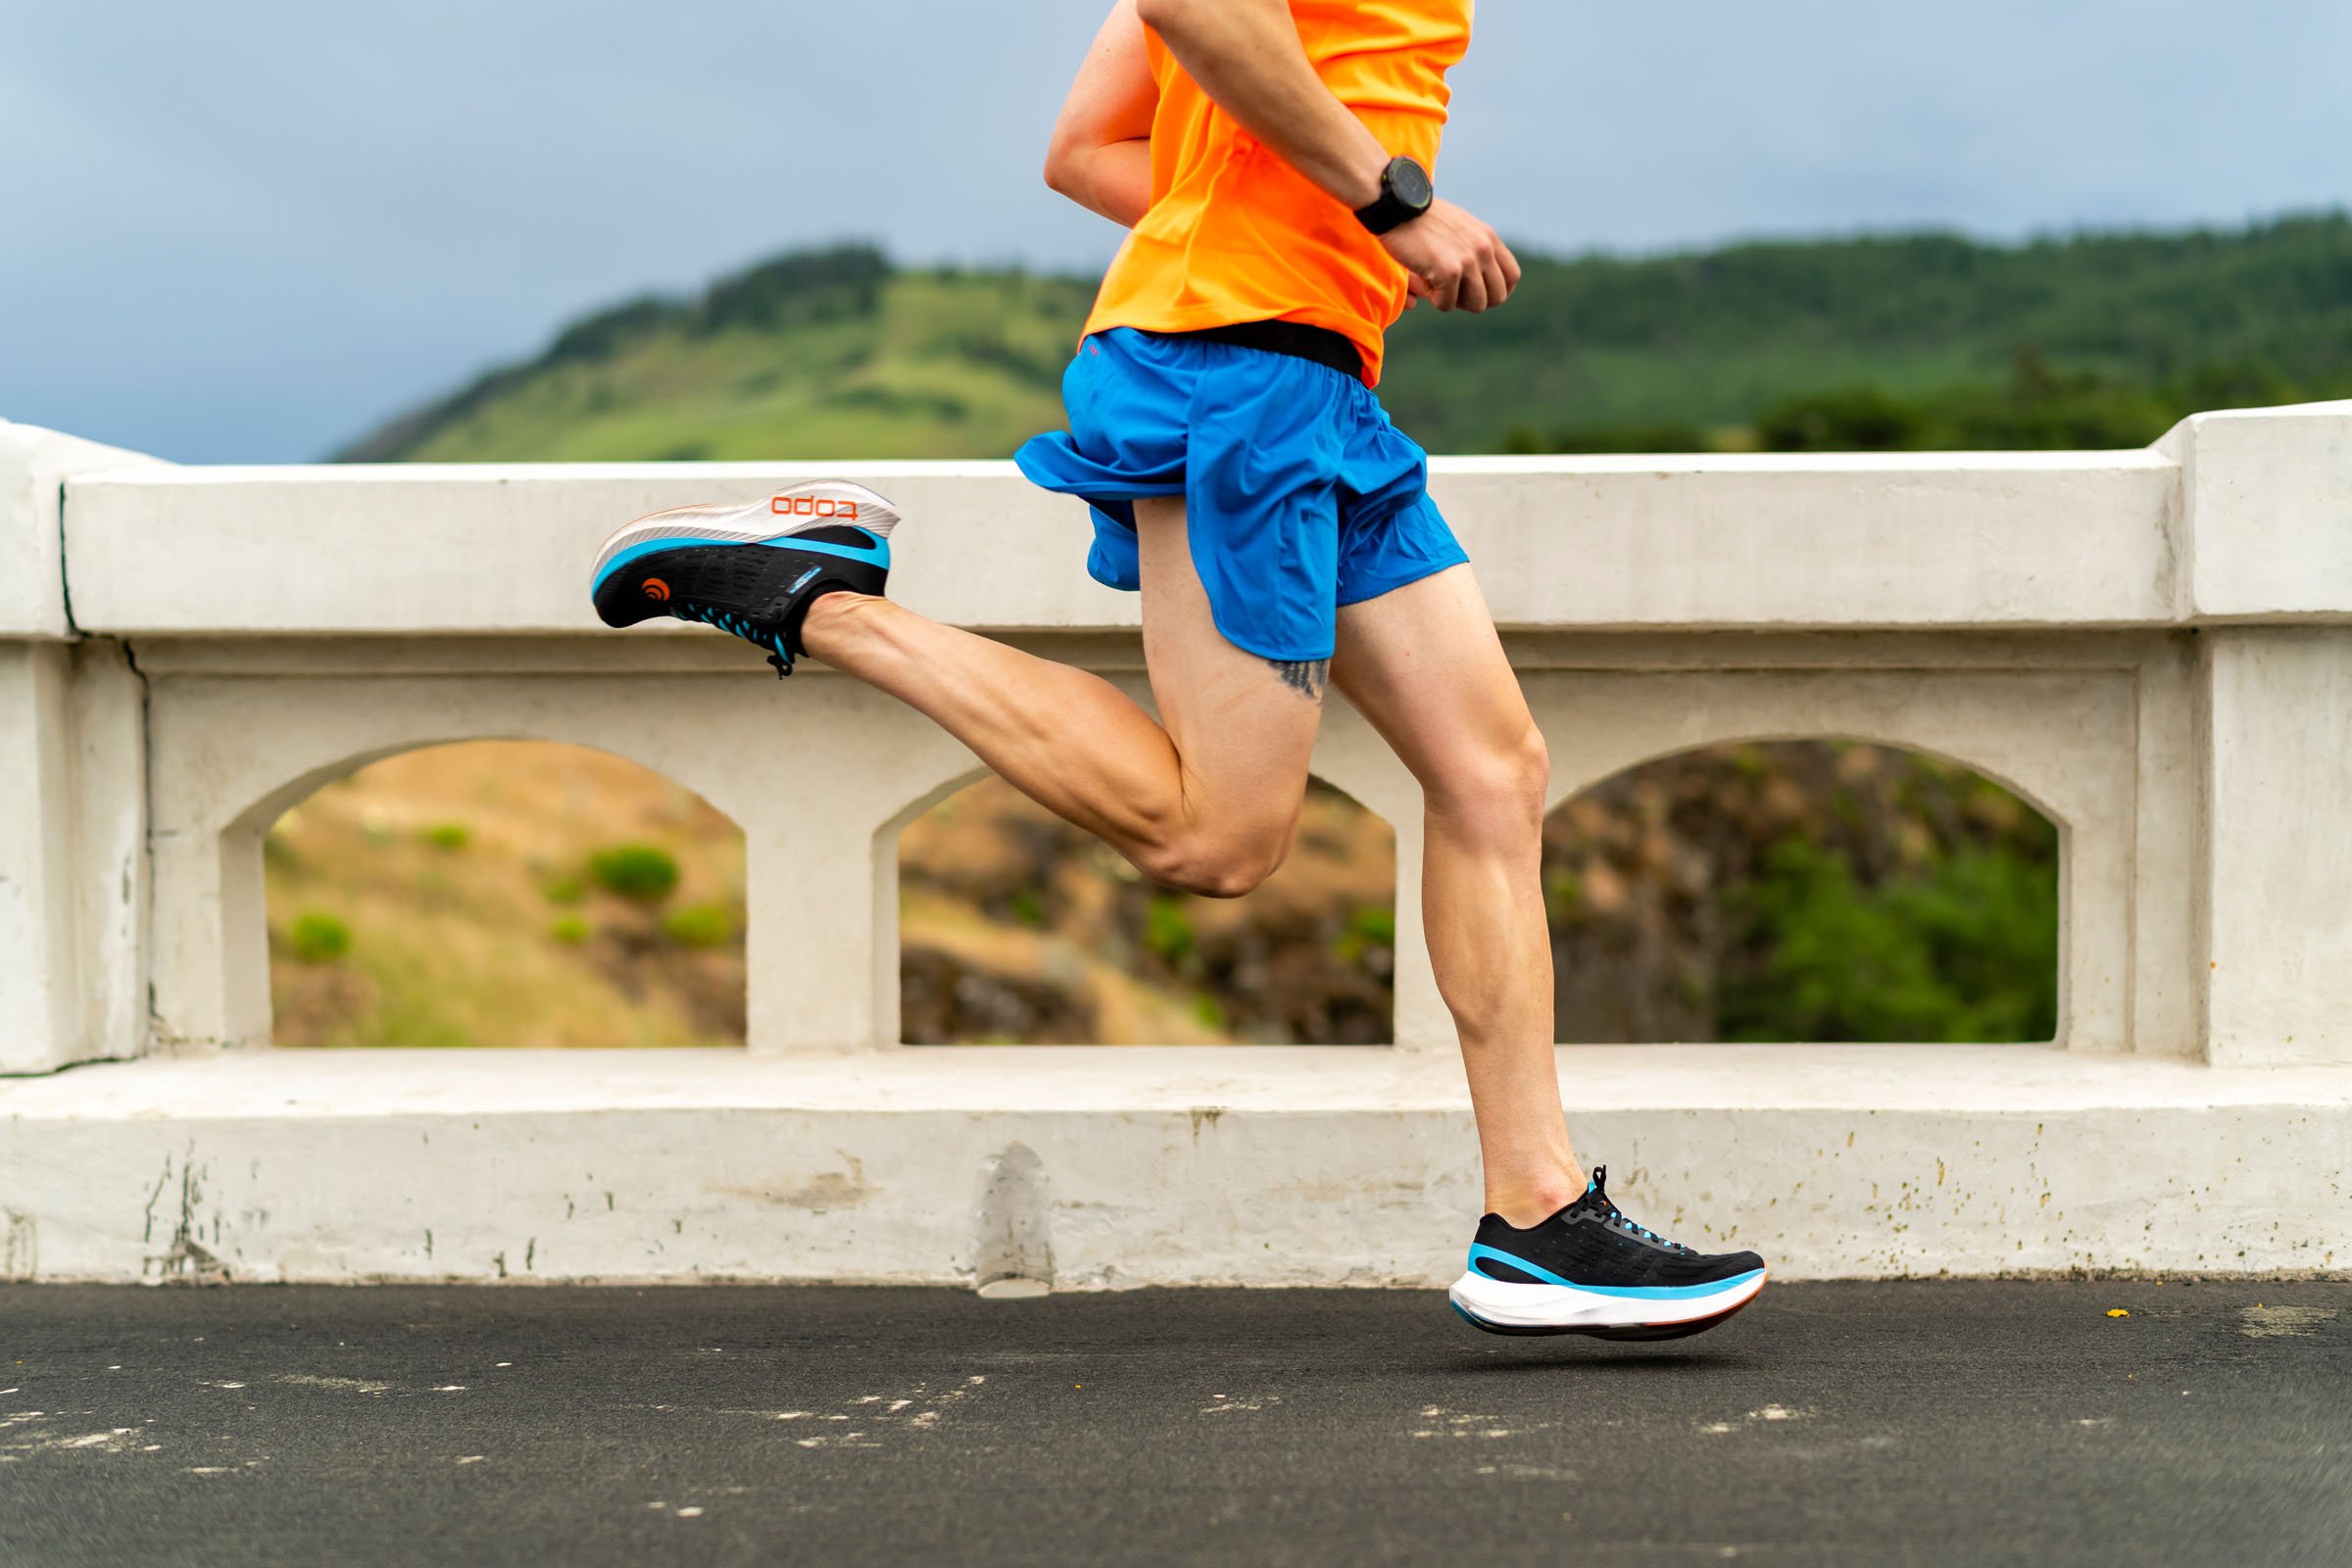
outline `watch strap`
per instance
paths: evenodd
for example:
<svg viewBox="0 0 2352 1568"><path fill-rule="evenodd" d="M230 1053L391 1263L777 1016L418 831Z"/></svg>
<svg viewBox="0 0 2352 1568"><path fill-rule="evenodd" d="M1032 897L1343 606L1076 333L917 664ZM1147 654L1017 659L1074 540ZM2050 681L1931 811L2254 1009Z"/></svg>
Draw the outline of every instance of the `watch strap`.
<svg viewBox="0 0 2352 1568"><path fill-rule="evenodd" d="M1396 175L1398 164L1410 164L1423 190L1430 189L1428 177L1410 159L1394 159L1383 171L1380 195L1375 201L1354 211L1354 217L1373 235L1383 235L1428 211L1428 199L1417 205L1405 201L1396 190Z"/></svg>

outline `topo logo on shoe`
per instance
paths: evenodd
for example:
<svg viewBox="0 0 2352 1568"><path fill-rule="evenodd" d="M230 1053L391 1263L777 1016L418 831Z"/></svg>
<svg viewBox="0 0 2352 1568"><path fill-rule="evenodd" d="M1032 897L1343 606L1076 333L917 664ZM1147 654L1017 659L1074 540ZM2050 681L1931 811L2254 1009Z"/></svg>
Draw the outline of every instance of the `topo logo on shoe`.
<svg viewBox="0 0 2352 1568"><path fill-rule="evenodd" d="M856 522L859 515L858 503L854 501L838 501L831 497L780 496L771 498L771 512L779 515L834 518L848 522Z"/></svg>
<svg viewBox="0 0 2352 1568"><path fill-rule="evenodd" d="M666 582L659 578L648 578L642 586L642 590L646 597L657 602L667 602L671 597L671 591Z"/></svg>

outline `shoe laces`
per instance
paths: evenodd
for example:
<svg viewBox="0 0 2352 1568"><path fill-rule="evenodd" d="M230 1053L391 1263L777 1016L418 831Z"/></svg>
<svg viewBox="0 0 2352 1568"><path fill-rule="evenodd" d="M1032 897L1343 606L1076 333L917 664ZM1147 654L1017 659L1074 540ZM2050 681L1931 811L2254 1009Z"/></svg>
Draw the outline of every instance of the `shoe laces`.
<svg viewBox="0 0 2352 1568"><path fill-rule="evenodd" d="M769 651L766 660L777 671L780 679L791 675L794 662L780 632L763 634L742 615L705 605L682 603L673 607L672 613L678 618L710 624Z"/></svg>
<svg viewBox="0 0 2352 1568"><path fill-rule="evenodd" d="M1598 1212L1603 1223L1672 1251L1689 1255L1696 1255L1692 1249L1671 1240L1631 1219L1607 1196L1605 1190L1606 1166L1602 1165L1593 1168L1586 1199Z"/></svg>

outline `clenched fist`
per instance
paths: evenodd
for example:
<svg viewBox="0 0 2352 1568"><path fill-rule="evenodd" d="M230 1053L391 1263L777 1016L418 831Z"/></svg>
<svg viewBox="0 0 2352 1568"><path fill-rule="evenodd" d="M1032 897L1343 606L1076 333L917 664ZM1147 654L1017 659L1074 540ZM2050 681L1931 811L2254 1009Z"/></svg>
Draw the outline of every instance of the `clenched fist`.
<svg viewBox="0 0 2352 1568"><path fill-rule="evenodd" d="M1502 305L1520 279L1521 270L1510 250L1491 226L1453 203L1439 198L1424 214L1380 236L1386 249L1410 274L1408 306L1425 297L1441 311L1462 310L1475 313Z"/></svg>

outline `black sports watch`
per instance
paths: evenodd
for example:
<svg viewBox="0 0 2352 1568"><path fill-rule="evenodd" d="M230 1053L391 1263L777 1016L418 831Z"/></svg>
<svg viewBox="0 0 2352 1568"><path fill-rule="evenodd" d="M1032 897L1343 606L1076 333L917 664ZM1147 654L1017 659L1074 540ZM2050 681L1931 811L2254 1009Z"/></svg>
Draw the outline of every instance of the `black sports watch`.
<svg viewBox="0 0 2352 1568"><path fill-rule="evenodd" d="M1354 212L1356 218L1371 234L1382 235L1426 213L1434 202L1434 187L1428 172L1410 157L1396 157L1386 166L1381 176L1381 194L1376 201Z"/></svg>

